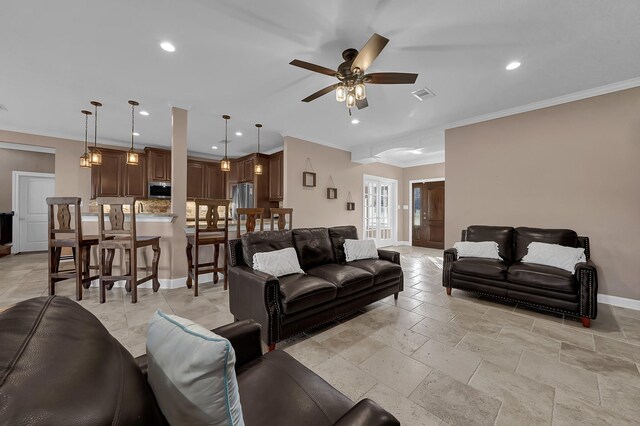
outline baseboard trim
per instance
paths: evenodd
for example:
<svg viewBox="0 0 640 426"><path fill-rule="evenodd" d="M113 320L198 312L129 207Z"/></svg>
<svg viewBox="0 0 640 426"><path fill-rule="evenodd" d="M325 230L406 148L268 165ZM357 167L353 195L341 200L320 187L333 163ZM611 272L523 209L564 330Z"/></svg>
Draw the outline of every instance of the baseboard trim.
<svg viewBox="0 0 640 426"><path fill-rule="evenodd" d="M599 303L622 307L634 310L640 310L640 300L633 299L603 294L598 294L597 298Z"/></svg>
<svg viewBox="0 0 640 426"><path fill-rule="evenodd" d="M411 242L409 241L397 241L395 245L398 246L411 246Z"/></svg>

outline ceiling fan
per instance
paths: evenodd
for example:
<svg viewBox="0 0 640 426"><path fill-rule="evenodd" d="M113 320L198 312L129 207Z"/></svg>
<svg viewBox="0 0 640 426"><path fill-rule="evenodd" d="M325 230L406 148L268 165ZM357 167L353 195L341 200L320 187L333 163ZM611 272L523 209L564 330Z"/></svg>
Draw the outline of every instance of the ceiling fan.
<svg viewBox="0 0 640 426"><path fill-rule="evenodd" d="M390 40L375 33L360 51L350 48L343 51L342 56L345 62L341 63L336 70L307 62L294 59L290 64L304 69L338 78L340 82L326 87L303 99L302 102L310 102L334 90L336 91L336 101L345 103L350 112L354 106L360 109L368 107L365 84L414 84L419 74L389 72L365 74L365 72L381 52Z"/></svg>

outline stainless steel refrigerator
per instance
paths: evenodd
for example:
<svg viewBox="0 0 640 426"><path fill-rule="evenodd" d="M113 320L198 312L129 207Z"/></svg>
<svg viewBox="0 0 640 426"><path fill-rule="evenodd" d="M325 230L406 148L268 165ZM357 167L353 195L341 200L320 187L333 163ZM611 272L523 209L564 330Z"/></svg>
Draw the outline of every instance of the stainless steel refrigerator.
<svg viewBox="0 0 640 426"><path fill-rule="evenodd" d="M237 208L254 208L254 187L253 183L239 183L237 184L233 184L231 188L231 203L230 207L232 220L237 220Z"/></svg>

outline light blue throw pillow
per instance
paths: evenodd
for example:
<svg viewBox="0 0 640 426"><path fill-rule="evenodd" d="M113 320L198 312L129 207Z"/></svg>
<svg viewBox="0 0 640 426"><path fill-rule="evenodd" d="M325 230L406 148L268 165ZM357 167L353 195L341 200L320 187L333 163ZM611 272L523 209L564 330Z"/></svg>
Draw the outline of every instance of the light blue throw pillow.
<svg viewBox="0 0 640 426"><path fill-rule="evenodd" d="M235 370L235 353L228 340L189 320L173 315L165 314L158 310L150 320L147 339L148 379L161 411L171 425L221 425L244 426Z"/></svg>

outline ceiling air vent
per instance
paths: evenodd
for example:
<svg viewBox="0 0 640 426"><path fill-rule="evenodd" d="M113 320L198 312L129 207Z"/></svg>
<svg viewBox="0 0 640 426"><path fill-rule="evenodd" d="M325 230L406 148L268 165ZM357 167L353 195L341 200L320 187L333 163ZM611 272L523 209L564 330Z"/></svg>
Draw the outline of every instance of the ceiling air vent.
<svg viewBox="0 0 640 426"><path fill-rule="evenodd" d="M0 111L8 112L8 109L2 104L0 104Z"/></svg>
<svg viewBox="0 0 640 426"><path fill-rule="evenodd" d="M431 90L425 87L412 92L411 93L412 95L419 100L422 101L426 98L434 97L436 95Z"/></svg>

